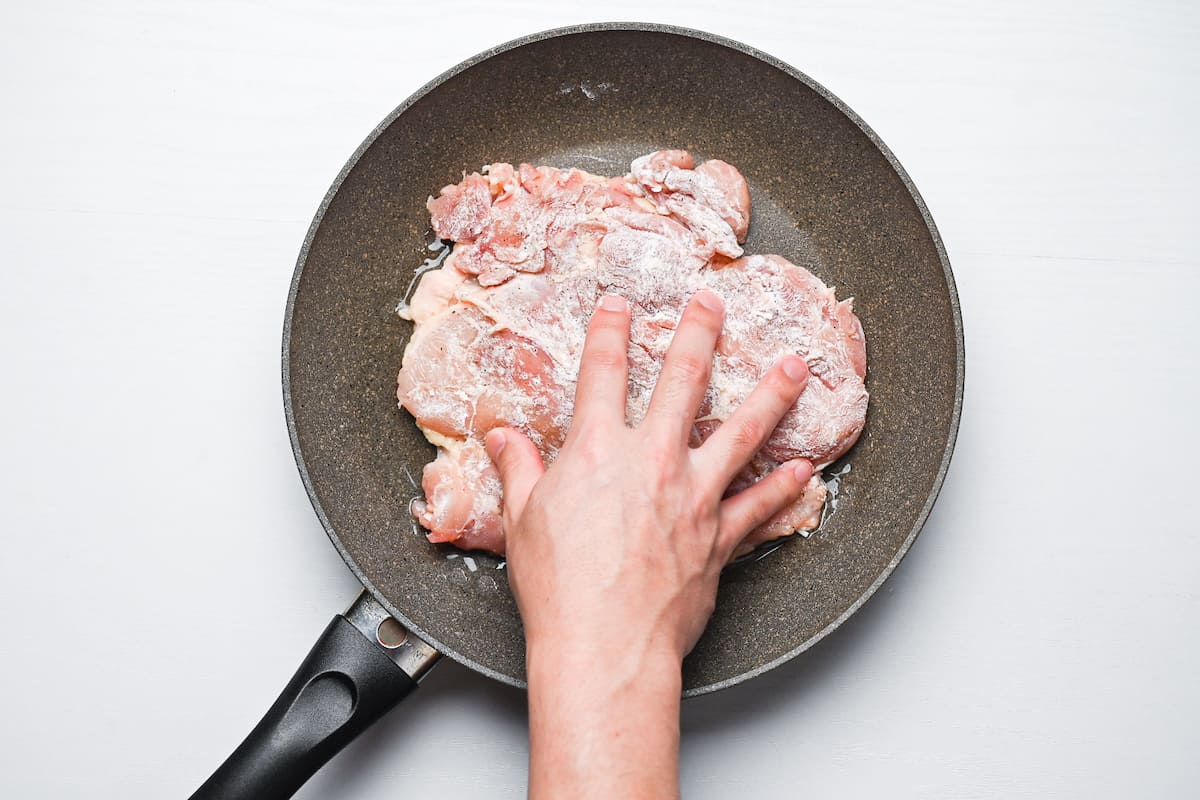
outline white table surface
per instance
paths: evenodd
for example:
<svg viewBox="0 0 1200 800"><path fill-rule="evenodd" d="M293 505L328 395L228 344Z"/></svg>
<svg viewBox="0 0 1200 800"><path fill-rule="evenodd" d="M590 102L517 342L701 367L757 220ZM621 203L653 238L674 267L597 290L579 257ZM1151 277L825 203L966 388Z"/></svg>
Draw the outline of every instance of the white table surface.
<svg viewBox="0 0 1200 800"><path fill-rule="evenodd" d="M682 783L689 797L1191 797L1199 790L1200 538L1197 534L1198 161L1200 17L1195 4L889 3L680 2L579 4L533 1L441 3L5 3L0 11L0 283L0 497L3 501L0 797L164 798L189 795L259 718L329 618L355 596L356 584L319 527L294 470L279 397L279 342L285 296L299 244L327 186L367 132L411 91L468 55L527 32L583 21L638 18L689 25L739 39L792 63L844 98L893 148L926 198L947 244L961 294L968 352L967 395L957 453L939 504L907 561L861 614L809 654L750 684L685 704ZM523 694L445 662L402 709L355 743L301 791L304 798L517 797L524 792L527 749Z"/></svg>

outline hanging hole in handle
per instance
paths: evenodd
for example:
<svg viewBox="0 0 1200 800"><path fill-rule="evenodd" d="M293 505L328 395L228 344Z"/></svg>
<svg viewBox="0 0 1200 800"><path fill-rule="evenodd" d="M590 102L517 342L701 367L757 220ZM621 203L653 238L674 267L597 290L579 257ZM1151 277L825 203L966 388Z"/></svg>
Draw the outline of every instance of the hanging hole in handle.
<svg viewBox="0 0 1200 800"><path fill-rule="evenodd" d="M278 724L278 736L287 741L295 742L305 747L312 747L339 729L352 718L357 702L357 691L352 679L342 672L329 671L315 677L305 685Z"/></svg>

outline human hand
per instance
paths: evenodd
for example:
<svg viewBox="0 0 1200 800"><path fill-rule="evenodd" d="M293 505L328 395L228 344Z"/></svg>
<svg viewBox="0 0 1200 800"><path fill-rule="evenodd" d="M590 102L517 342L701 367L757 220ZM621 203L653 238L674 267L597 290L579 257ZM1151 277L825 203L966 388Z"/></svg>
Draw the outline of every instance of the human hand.
<svg viewBox="0 0 1200 800"><path fill-rule="evenodd" d="M806 460L788 462L757 483L734 496L721 499L732 479L761 447L807 383L806 362L792 354L773 366L742 406L701 447L689 448L688 440L710 377L713 354L725 316L719 295L703 290L689 303L679 323L644 420L634 429L626 425L627 363L630 318L627 303L618 296L603 297L590 324L582 358L571 429L556 461L546 470L533 443L511 428L492 431L485 442L502 478L509 575L531 647L581 638L664 653L679 660L694 646L714 608L719 573L746 534L800 496L813 470Z"/></svg>
<svg viewBox="0 0 1200 800"><path fill-rule="evenodd" d="M557 459L546 470L532 441L513 429L490 431L485 444L501 475L510 581L525 625L530 714L530 798L677 797L681 658L694 646L714 608L719 573L744 535L800 496L813 471L807 460L789 462L741 493L722 499L733 477L760 448L805 387L809 372L803 360L793 354L776 363L739 409L698 448L689 448L689 437L710 377L713 355L725 315L718 295L703 290L691 300L679 322L643 422L633 429L625 423L630 315L626 301L613 295L602 298L591 321L582 356L571 429Z"/></svg>
<svg viewBox="0 0 1200 800"><path fill-rule="evenodd" d="M683 311L644 419L635 429L625 425L625 398L628 391L629 307L621 297L607 296L598 304L584 344L570 433L549 470L531 441L508 427L488 433L486 444L505 488L503 517L511 584L524 622L529 683L529 798L674 798L678 793L680 664L712 616L720 572L743 537L801 495L813 469L806 461L789 462L733 497L722 499L734 475L748 463L804 389L809 373L803 360L792 354L774 365L741 407L698 448L687 445L706 388L725 314L719 295L701 290Z"/></svg>

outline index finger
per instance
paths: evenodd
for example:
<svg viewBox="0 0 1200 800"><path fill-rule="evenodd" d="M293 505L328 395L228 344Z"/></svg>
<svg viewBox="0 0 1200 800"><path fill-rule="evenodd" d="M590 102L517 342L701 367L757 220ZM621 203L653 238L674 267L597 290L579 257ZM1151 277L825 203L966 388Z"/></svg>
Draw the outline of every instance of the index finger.
<svg viewBox="0 0 1200 800"><path fill-rule="evenodd" d="M628 385L628 355L630 316L628 304L622 296L605 295L599 301L589 324L582 354L577 382L572 427L578 422L599 421L624 423Z"/></svg>

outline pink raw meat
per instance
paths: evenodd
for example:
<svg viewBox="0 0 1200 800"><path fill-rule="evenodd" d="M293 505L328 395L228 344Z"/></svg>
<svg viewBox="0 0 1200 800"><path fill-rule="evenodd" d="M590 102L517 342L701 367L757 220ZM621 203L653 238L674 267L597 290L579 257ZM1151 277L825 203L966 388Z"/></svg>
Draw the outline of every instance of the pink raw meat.
<svg viewBox="0 0 1200 800"><path fill-rule="evenodd" d="M706 287L723 296L728 311L715 358L712 380L694 428L697 445L739 406L772 363L789 352L804 357L813 376L803 394L729 491L749 486L784 460L803 456L822 469L852 446L861 432L867 408L865 338L849 300L838 302L833 290L807 271L776 255L742 255L751 216L747 184L737 168L715 159L696 166L689 152L666 149L635 159L626 177L608 178L580 171L497 163L446 188L428 203L435 234L456 244L440 269L425 273L402 315L416 323L398 379L398 399L440 451L423 475L424 500L413 508L432 541L503 554L500 480L481 443L488 430L504 424L529 434L548 464L555 457L570 426L575 383L587 323L598 296L610 292L627 297L633 309L627 421L634 426L642 419L675 325L689 297ZM799 500L749 535L739 554L767 540L817 527L827 491L817 474Z"/></svg>

